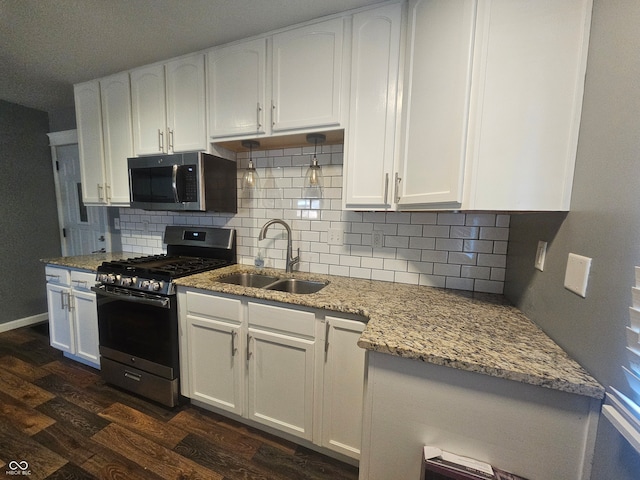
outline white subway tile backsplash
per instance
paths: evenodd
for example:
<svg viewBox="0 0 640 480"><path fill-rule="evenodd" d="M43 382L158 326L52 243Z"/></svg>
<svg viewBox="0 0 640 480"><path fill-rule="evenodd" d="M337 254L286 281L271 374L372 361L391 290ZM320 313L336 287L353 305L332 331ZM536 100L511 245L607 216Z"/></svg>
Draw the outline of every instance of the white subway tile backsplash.
<svg viewBox="0 0 640 480"><path fill-rule="evenodd" d="M433 212L364 212L342 211L342 177L343 145L323 145L318 160L322 167L324 179L323 199L302 199L304 173L311 160L313 147L279 149L254 152L254 160L262 181L262 189L257 192L239 191L239 210L237 215L194 212L178 213L120 209L122 251L143 254L163 253L162 237L166 225L197 225L229 227L237 229L238 262L252 265L259 248L268 266L284 269L286 249L284 230L270 229L266 240L258 242L257 237L261 226L270 218L283 218L291 224L295 251L300 248L301 257L300 270L316 273L484 292L502 293L504 285L510 216L505 214ZM343 245L327 245L329 228L339 228L343 233ZM385 246L372 248L372 232L382 232ZM246 169L248 162L248 153L238 153L239 165ZM240 168L238 172L239 184L243 172Z"/></svg>

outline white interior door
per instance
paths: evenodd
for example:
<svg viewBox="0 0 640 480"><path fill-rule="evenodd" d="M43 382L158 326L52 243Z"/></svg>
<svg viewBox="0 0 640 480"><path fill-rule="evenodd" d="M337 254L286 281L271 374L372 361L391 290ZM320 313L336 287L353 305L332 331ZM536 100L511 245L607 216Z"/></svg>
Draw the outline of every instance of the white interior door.
<svg viewBox="0 0 640 480"><path fill-rule="evenodd" d="M62 248L62 254L66 256L83 255L110 249L107 228L108 221L106 207L85 206L82 200L82 188L80 171L79 152L77 143L63 144L56 145L54 134L50 134L54 166L60 227L63 233L61 238Z"/></svg>

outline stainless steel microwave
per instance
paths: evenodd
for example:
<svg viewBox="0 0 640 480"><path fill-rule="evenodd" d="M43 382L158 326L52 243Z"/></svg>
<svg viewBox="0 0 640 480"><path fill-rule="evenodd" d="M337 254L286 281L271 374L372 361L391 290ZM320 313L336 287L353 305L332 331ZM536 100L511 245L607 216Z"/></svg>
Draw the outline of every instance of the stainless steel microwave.
<svg viewBox="0 0 640 480"><path fill-rule="evenodd" d="M231 213L237 213L237 178L235 161L200 152L187 152L189 153L128 158L130 207L148 210L193 211L211 211Z"/></svg>

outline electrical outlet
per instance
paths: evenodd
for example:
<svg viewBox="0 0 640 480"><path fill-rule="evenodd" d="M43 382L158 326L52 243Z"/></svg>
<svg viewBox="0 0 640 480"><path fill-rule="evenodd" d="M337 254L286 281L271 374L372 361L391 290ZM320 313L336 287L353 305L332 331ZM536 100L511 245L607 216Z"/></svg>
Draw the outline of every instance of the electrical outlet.
<svg viewBox="0 0 640 480"><path fill-rule="evenodd" d="M374 248L378 248L383 247L384 239L383 233L380 231L374 231L372 234L372 247Z"/></svg>
<svg viewBox="0 0 640 480"><path fill-rule="evenodd" d="M535 268L540 271L543 271L546 257L547 242L543 241L539 241L536 254L535 264Z"/></svg>
<svg viewBox="0 0 640 480"><path fill-rule="evenodd" d="M143 230L144 232L148 232L149 230L149 220L143 220L142 222L143 226Z"/></svg>
<svg viewBox="0 0 640 480"><path fill-rule="evenodd" d="M328 239L327 241L328 245L343 245L343 233L341 229L339 228L330 228L328 231Z"/></svg>

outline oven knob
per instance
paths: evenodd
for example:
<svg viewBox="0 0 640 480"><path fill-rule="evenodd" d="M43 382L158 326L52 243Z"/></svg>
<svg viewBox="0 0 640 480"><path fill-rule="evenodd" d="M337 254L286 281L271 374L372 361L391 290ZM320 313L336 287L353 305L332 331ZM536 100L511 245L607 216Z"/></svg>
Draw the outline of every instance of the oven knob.
<svg viewBox="0 0 640 480"><path fill-rule="evenodd" d="M157 291L161 289L161 283L159 282L150 282L149 289L150 290Z"/></svg>
<svg viewBox="0 0 640 480"><path fill-rule="evenodd" d="M111 284L115 283L116 278L114 274L107 274L105 280L106 283L111 283Z"/></svg>
<svg viewBox="0 0 640 480"><path fill-rule="evenodd" d="M130 277L122 277L121 281L121 285L123 286L127 286L127 287L132 285L132 278Z"/></svg>
<svg viewBox="0 0 640 480"><path fill-rule="evenodd" d="M145 280L141 282L140 287L143 289L149 289L150 284L151 282L147 280Z"/></svg>

